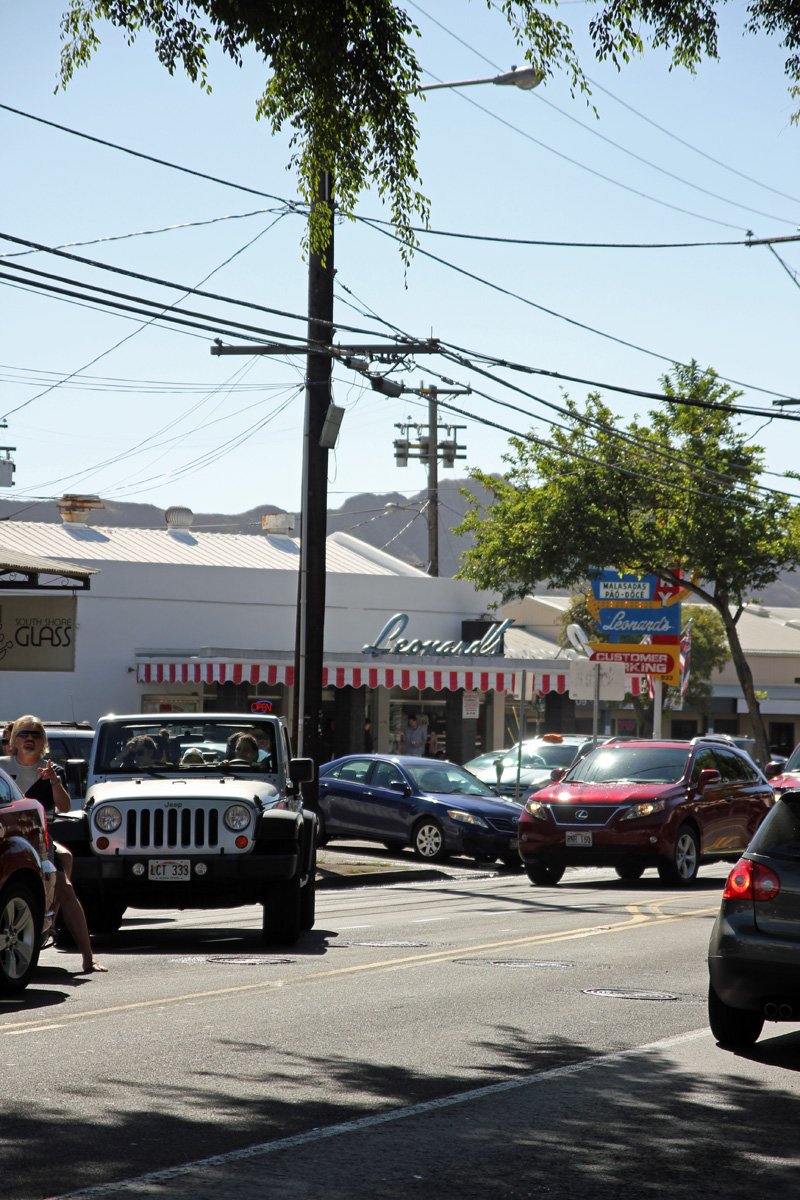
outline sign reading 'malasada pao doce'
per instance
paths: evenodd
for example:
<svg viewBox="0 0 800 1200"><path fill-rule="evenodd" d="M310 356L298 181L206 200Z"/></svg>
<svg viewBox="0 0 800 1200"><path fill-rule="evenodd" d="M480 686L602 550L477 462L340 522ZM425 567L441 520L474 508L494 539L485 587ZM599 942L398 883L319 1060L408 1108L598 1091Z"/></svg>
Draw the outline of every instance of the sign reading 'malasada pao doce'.
<svg viewBox="0 0 800 1200"><path fill-rule="evenodd" d="M0 596L0 671L75 671L75 639L77 602L75 595L57 596L20 596Z"/></svg>

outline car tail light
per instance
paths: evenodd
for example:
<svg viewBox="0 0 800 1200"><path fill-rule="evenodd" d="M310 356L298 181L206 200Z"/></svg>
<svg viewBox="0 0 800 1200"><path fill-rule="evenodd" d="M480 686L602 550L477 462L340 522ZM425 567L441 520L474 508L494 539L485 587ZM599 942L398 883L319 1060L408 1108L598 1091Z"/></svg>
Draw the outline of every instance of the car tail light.
<svg viewBox="0 0 800 1200"><path fill-rule="evenodd" d="M751 899L755 901L767 901L777 895L780 889L780 879L776 872L750 860L742 858L734 867L727 879L722 899Z"/></svg>

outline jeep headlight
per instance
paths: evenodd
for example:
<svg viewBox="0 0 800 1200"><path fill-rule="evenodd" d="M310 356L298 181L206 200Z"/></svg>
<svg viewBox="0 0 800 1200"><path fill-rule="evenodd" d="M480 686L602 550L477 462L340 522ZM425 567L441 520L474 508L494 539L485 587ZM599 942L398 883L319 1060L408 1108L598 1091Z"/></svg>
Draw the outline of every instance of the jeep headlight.
<svg viewBox="0 0 800 1200"><path fill-rule="evenodd" d="M475 814L459 810L448 810L448 816L453 820L470 824L486 828L486 823L483 818Z"/></svg>
<svg viewBox="0 0 800 1200"><path fill-rule="evenodd" d="M97 810L94 815L94 820L96 827L106 833L111 833L116 831L120 826L122 822L122 815L119 809L110 805L104 805Z"/></svg>
<svg viewBox="0 0 800 1200"><path fill-rule="evenodd" d="M247 828L251 820L251 813L249 809L243 805L237 805L232 806L227 809L223 817L224 824L231 831L238 832Z"/></svg>
<svg viewBox="0 0 800 1200"><path fill-rule="evenodd" d="M621 820L650 817L664 810L664 801L652 801L648 802L644 802L634 805L622 816Z"/></svg>

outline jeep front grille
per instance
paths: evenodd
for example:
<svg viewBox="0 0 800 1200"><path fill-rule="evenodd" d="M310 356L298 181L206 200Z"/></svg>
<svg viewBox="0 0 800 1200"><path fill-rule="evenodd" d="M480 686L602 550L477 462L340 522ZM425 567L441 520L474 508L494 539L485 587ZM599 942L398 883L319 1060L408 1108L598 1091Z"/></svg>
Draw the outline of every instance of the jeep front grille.
<svg viewBox="0 0 800 1200"><path fill-rule="evenodd" d="M125 848L134 851L145 850L178 849L189 851L201 851L218 848L222 810L217 805L209 806L184 802L180 808L167 807L157 804L136 804L127 811L125 829Z"/></svg>

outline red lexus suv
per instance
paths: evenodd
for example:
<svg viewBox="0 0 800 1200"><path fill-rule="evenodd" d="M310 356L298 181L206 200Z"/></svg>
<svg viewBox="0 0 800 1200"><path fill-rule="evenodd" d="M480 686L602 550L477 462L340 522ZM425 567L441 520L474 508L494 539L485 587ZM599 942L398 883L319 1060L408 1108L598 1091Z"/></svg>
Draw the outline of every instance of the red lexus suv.
<svg viewBox="0 0 800 1200"><path fill-rule="evenodd" d="M621 879L636 880L649 867L657 868L663 881L684 887L693 884L701 861L737 860L774 802L774 790L748 755L729 745L699 738L690 743L674 741L611 742L598 747L567 771L553 771L553 783L528 799L519 823L519 852L531 883L541 886L558 884L567 866L612 866Z"/></svg>
<svg viewBox="0 0 800 1200"><path fill-rule="evenodd" d="M19 992L27 985L36 967L44 933L50 929L52 923L56 870L47 857L49 846L47 828L43 810L37 801L23 797L13 780L0 769L0 995Z"/></svg>

